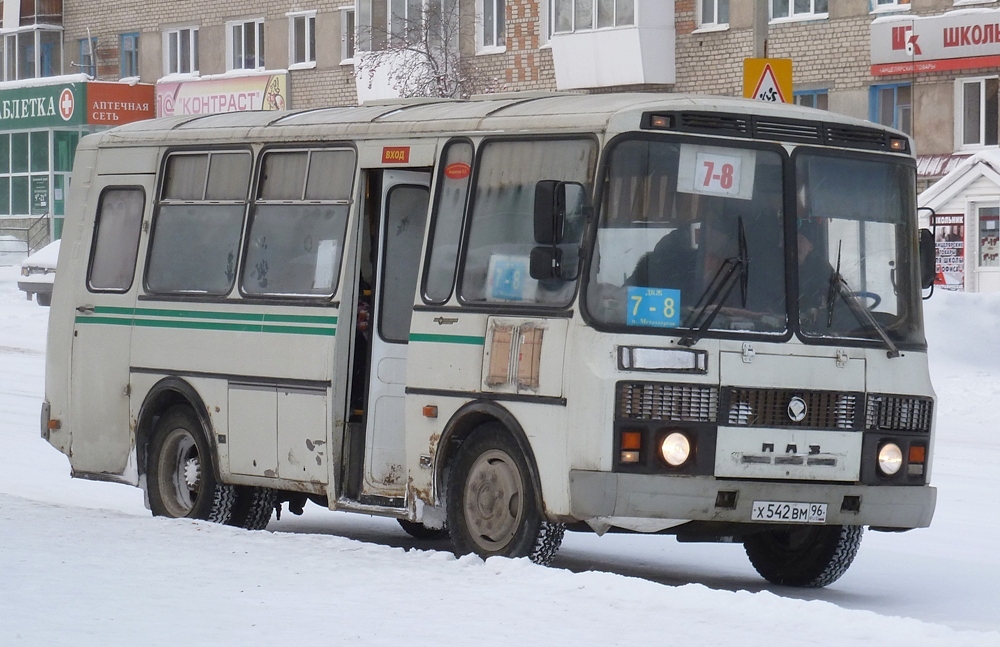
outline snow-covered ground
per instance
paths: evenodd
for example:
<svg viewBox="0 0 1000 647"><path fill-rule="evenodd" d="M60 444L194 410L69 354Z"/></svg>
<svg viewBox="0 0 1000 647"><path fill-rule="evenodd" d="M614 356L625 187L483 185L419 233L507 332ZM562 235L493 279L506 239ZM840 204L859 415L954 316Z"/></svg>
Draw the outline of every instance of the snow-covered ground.
<svg viewBox="0 0 1000 647"><path fill-rule="evenodd" d="M937 294L926 304L933 376L939 397L938 431L933 480L940 493L932 527L899 535L867 532L857 560L842 579L824 590L800 590L768 585L751 569L740 546L683 544L663 536L569 534L551 569L522 560L454 558L443 543L421 544L405 535L392 520L329 512L312 505L302 517L283 516L265 531L251 532L199 522L152 518L144 508L141 491L126 486L69 479L68 459L39 438L38 421L43 388L45 329L49 310L26 300L16 287L17 267L0 267L0 645L407 645L604 645L679 644L768 646L815 645L1000 646L1000 503L1000 424L993 408L1000 400L1000 295Z"/></svg>

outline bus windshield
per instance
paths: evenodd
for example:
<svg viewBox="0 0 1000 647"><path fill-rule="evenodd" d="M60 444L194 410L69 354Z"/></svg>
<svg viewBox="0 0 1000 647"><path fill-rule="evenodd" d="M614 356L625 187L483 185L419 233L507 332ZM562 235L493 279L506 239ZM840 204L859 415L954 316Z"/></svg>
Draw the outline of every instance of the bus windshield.
<svg viewBox="0 0 1000 647"><path fill-rule="evenodd" d="M798 310L801 333L806 337L881 340L888 344L923 344L918 269L915 256L915 172L912 166L879 159L836 156L814 150L802 150L795 156L799 297Z"/></svg>
<svg viewBox="0 0 1000 647"><path fill-rule="evenodd" d="M702 325L706 330L751 332L781 336L788 330L783 247L783 151L776 147L719 146L657 138L620 139L610 150L597 235L586 296L588 313L600 324L678 334Z"/></svg>

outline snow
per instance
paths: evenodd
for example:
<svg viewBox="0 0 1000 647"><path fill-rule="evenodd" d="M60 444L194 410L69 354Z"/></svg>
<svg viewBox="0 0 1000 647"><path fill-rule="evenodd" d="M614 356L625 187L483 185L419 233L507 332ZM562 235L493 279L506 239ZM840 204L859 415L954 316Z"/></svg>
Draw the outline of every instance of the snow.
<svg viewBox="0 0 1000 647"><path fill-rule="evenodd" d="M931 528L902 534L867 533L854 565L841 580L821 591L772 586L756 576L739 545L683 544L664 536L569 534L551 568L537 567L526 560L455 558L444 543L412 541L393 521L308 507L302 518L286 514L263 531L251 532L202 522L154 518L144 509L142 491L127 486L70 479L67 459L39 437L38 414L43 391L46 309L27 301L16 287L17 267L0 267L0 645L220 645L274 644L452 645L589 645L687 644L765 646L906 645L910 647L1000 646L1000 556L997 551L1000 440L990 404L1000 400L1000 344L991 341L1000 325L1000 296L939 292L926 305L932 372L939 398L933 483L940 489L937 512Z"/></svg>

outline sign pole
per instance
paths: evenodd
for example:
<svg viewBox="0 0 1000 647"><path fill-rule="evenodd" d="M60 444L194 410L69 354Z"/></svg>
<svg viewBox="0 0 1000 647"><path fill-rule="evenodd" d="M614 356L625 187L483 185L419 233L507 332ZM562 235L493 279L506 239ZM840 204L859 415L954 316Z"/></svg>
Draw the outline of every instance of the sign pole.
<svg viewBox="0 0 1000 647"><path fill-rule="evenodd" d="M753 58L768 58L767 45L769 18L768 0L755 0L753 23Z"/></svg>

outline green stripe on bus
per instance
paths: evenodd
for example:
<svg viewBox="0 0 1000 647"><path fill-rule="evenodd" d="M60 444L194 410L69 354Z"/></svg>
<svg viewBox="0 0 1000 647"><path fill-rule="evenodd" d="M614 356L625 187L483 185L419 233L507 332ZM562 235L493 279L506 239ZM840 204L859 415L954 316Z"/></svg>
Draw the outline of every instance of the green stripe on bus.
<svg viewBox="0 0 1000 647"><path fill-rule="evenodd" d="M480 345L485 345L485 337L456 335L436 334L410 333L409 342L420 342L443 343L457 344Z"/></svg>
<svg viewBox="0 0 1000 647"><path fill-rule="evenodd" d="M245 323L218 321L202 321L190 320L112 317L90 316L79 316L74 320L79 324L97 324L160 328L224 331L233 332L258 332L324 336L335 336L336 328L332 326L318 327L283 325L265 325L258 323Z"/></svg>

